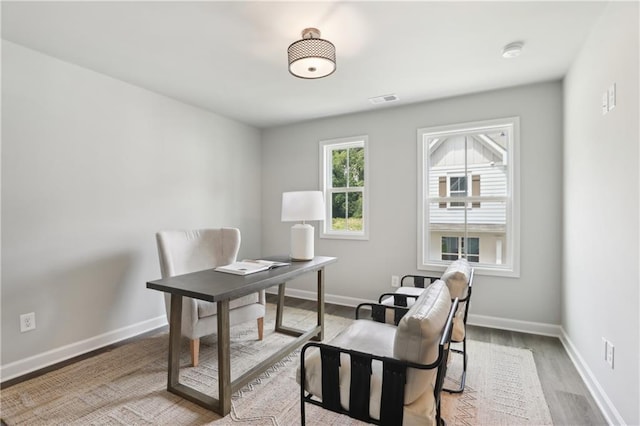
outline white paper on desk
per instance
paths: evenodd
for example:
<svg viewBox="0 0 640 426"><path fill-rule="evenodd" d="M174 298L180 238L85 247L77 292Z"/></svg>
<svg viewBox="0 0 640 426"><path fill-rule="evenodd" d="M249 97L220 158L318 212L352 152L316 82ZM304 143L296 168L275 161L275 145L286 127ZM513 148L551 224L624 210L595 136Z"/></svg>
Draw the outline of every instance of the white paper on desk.
<svg viewBox="0 0 640 426"><path fill-rule="evenodd" d="M264 260L253 260L245 259L245 260L232 263L232 264L222 266L215 268L216 271L240 275L246 275L272 269L277 267L290 265L289 263Z"/></svg>

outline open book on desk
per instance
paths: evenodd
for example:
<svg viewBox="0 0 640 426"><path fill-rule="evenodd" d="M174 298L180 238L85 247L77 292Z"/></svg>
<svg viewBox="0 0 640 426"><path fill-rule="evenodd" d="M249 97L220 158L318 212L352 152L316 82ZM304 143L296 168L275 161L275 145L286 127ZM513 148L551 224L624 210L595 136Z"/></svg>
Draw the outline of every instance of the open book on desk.
<svg viewBox="0 0 640 426"><path fill-rule="evenodd" d="M240 275L246 275L280 267L290 265L290 263L265 260L258 260L244 259L246 260L239 261L226 265L214 268L216 271Z"/></svg>

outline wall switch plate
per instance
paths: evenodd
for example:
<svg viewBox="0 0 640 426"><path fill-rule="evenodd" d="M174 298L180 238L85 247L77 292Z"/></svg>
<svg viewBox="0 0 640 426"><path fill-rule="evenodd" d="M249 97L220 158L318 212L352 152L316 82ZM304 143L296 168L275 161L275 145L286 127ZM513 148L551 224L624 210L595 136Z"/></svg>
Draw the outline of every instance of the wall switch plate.
<svg viewBox="0 0 640 426"><path fill-rule="evenodd" d="M608 110L608 92L604 92L602 96L602 107L601 105L603 115L607 114Z"/></svg>
<svg viewBox="0 0 640 426"><path fill-rule="evenodd" d="M615 108L616 104L616 84L614 83L609 87L608 92L608 111L610 111Z"/></svg>
<svg viewBox="0 0 640 426"><path fill-rule="evenodd" d="M400 285L400 283L399 276L397 276L393 275L391 278L391 286L394 287L399 287Z"/></svg>
<svg viewBox="0 0 640 426"><path fill-rule="evenodd" d="M604 347L604 359L611 368L612 370L614 367L614 345L606 339L603 337L602 339Z"/></svg>
<svg viewBox="0 0 640 426"><path fill-rule="evenodd" d="M35 312L30 312L32 313L22 314L20 316L20 332L24 332L32 330L34 330L36 327Z"/></svg>
<svg viewBox="0 0 640 426"><path fill-rule="evenodd" d="M612 370L614 367L614 345L610 342L607 341L606 361L610 366Z"/></svg>

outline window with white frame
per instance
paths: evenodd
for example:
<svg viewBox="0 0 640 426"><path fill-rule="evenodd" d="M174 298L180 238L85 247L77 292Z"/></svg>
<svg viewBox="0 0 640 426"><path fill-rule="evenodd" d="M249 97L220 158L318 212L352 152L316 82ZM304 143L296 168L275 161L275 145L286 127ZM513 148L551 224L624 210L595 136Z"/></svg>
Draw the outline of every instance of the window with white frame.
<svg viewBox="0 0 640 426"><path fill-rule="evenodd" d="M418 269L439 269L456 259L465 258L471 262L478 273L509 276L519 276L519 159L518 155L519 119L516 117L456 125L418 129L419 210L418 215Z"/></svg>
<svg viewBox="0 0 640 426"><path fill-rule="evenodd" d="M320 180L323 186L326 209L325 218L320 236L322 238L368 239L368 186L367 135L354 137L320 141Z"/></svg>

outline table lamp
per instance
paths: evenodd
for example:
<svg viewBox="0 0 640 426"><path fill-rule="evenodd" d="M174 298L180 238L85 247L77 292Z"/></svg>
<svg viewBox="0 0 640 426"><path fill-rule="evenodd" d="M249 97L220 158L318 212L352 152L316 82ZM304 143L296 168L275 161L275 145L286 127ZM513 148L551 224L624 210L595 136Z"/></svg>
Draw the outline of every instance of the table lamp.
<svg viewBox="0 0 640 426"><path fill-rule="evenodd" d="M284 192L282 199L282 209L281 218L282 222L303 221L292 226L291 231L291 248L290 256L292 261L304 261L314 259L314 227L304 221L324 220L324 200L322 191L296 191L294 192Z"/></svg>

